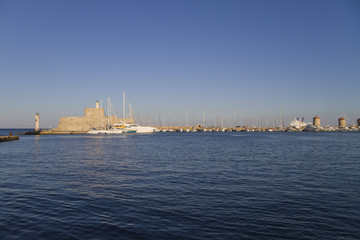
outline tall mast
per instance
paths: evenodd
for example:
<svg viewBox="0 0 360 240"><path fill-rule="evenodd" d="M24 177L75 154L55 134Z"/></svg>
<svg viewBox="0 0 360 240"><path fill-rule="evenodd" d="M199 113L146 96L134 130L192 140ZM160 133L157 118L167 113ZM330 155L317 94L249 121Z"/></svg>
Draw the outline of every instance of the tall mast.
<svg viewBox="0 0 360 240"><path fill-rule="evenodd" d="M163 120L162 121L165 127L165 110L163 108Z"/></svg>
<svg viewBox="0 0 360 240"><path fill-rule="evenodd" d="M138 122L142 125L143 125L142 120L142 116L140 112L139 114L139 121Z"/></svg>
<svg viewBox="0 0 360 240"><path fill-rule="evenodd" d="M188 126L188 105L186 105L186 129Z"/></svg>
<svg viewBox="0 0 360 240"><path fill-rule="evenodd" d="M277 127L276 126L275 120L275 116L273 114L273 128Z"/></svg>
<svg viewBox="0 0 360 240"><path fill-rule="evenodd" d="M109 124L109 96L107 99L107 127Z"/></svg>
<svg viewBox="0 0 360 240"><path fill-rule="evenodd" d="M126 106L125 105L125 91L123 91L123 121L125 124L125 117L126 119L125 110Z"/></svg>
<svg viewBox="0 0 360 240"><path fill-rule="evenodd" d="M100 100L100 128L102 131L102 100Z"/></svg>
<svg viewBox="0 0 360 240"><path fill-rule="evenodd" d="M221 115L221 128L223 128L223 112Z"/></svg>
<svg viewBox="0 0 360 240"><path fill-rule="evenodd" d="M237 124L236 123L236 110L234 110L234 126L235 128Z"/></svg>
<svg viewBox="0 0 360 240"><path fill-rule="evenodd" d="M193 127L195 127L195 109L193 107Z"/></svg>
<svg viewBox="0 0 360 240"><path fill-rule="evenodd" d="M161 117L160 116L159 109L157 109L158 116L159 120L160 127L162 127Z"/></svg>
<svg viewBox="0 0 360 240"><path fill-rule="evenodd" d="M231 113L229 113L229 126L228 126L230 129L231 125L231 121L232 123L231 118Z"/></svg>
<svg viewBox="0 0 360 240"><path fill-rule="evenodd" d="M169 110L168 119L169 117L168 122L168 126L171 126L171 106L170 105Z"/></svg>
<svg viewBox="0 0 360 240"><path fill-rule="evenodd" d="M203 118L202 127L205 127L205 111L203 108Z"/></svg>
<svg viewBox="0 0 360 240"><path fill-rule="evenodd" d="M131 120L132 118L134 123L135 123L135 119L132 111L131 104L130 102L129 104L130 118Z"/></svg>
<svg viewBox="0 0 360 240"><path fill-rule="evenodd" d="M282 110L280 106L280 119L279 120L280 124L279 122L280 127L283 127L284 123L282 114Z"/></svg>
<svg viewBox="0 0 360 240"><path fill-rule="evenodd" d="M109 96L108 98L108 126L112 125L111 124L111 101Z"/></svg>

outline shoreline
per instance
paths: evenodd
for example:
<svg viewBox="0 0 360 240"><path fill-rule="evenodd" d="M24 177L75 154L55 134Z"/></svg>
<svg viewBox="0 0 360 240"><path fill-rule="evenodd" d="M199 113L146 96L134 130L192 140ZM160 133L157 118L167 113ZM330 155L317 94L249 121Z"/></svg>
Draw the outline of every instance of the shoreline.
<svg viewBox="0 0 360 240"><path fill-rule="evenodd" d="M248 127L220 128L210 127L206 128L194 127L157 127L158 131L156 132L192 132L190 133L197 132L356 132L360 131L360 126L347 126L343 128L339 127L327 127L305 128L284 127L268 128ZM21 133L16 133L16 135L70 135L87 134L88 131L61 131L45 129L38 132L32 131Z"/></svg>

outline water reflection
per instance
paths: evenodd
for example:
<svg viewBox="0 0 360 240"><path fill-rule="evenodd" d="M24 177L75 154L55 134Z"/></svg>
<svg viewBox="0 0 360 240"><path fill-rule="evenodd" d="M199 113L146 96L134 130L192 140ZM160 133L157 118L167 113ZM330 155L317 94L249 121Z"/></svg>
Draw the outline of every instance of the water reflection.
<svg viewBox="0 0 360 240"><path fill-rule="evenodd" d="M340 134L334 135L316 135L311 133L287 134L264 133L247 137L234 137L224 134L211 135L171 133L147 136L55 136L25 137L15 144L0 145L0 200L2 206L0 217L0 230L1 236L6 239L77 238L115 238L122 234L127 239L213 239L222 236L227 239L245 238L260 239L276 238L297 239L299 235L312 239L341 239L341 235L356 240L359 218L359 164L360 146L359 135ZM124 231L120 232L118 226L124 226ZM144 233L139 235L128 235L132 233ZM158 229L162 230L159 236Z"/></svg>
<svg viewBox="0 0 360 240"><path fill-rule="evenodd" d="M129 181L133 181L136 177L132 172L136 167L134 153L136 146L136 141L133 136L122 135L118 136L100 136L83 136L80 138L71 138L72 144L68 147L63 155L64 166L67 170L68 179L65 188L68 191L75 192L89 196L96 197L110 197L103 194L104 190L113 188L115 182L117 186L128 185Z"/></svg>
<svg viewBox="0 0 360 240"><path fill-rule="evenodd" d="M29 136L30 138L34 138L33 144L33 148L31 154L33 154L34 158L33 160L37 162L39 162L43 161L42 159L42 155L43 153L41 151L41 139L40 135L35 135L33 136Z"/></svg>

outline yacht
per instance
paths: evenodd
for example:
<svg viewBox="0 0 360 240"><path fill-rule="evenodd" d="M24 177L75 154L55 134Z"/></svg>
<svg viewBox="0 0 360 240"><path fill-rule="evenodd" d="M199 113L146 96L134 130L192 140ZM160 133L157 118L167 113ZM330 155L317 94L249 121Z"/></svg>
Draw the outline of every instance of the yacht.
<svg viewBox="0 0 360 240"><path fill-rule="evenodd" d="M127 131L127 132L131 131L135 131L137 133L151 133L160 131L156 128L148 126L140 126L136 124L132 124L122 123L120 124L115 124L114 127L116 129L122 129L123 131Z"/></svg>
<svg viewBox="0 0 360 240"><path fill-rule="evenodd" d="M304 129L303 131L308 132L315 132L319 131L319 128L311 124L308 124Z"/></svg>
<svg viewBox="0 0 360 240"><path fill-rule="evenodd" d="M87 132L87 134L120 134L124 133L124 131L120 129L117 129L111 128L106 130L100 129L101 130L93 129Z"/></svg>
<svg viewBox="0 0 360 240"><path fill-rule="evenodd" d="M301 121L300 118L294 118L294 120L290 122L289 127L299 128L298 129L308 126L306 125L310 125L308 124L305 122L304 123L304 119L303 117Z"/></svg>
<svg viewBox="0 0 360 240"><path fill-rule="evenodd" d="M87 132L89 134L115 134L132 133L136 133L136 130L132 129L119 129L111 127L110 129L104 130L99 130L93 129Z"/></svg>
<svg viewBox="0 0 360 240"><path fill-rule="evenodd" d="M86 133L89 134L106 134L107 132L107 130L103 130L101 129L99 130L94 128L90 130Z"/></svg>
<svg viewBox="0 0 360 240"><path fill-rule="evenodd" d="M115 125L111 127L108 129L104 130L102 129L98 130L94 128L87 132L89 134L114 134L131 133L135 133L138 131L135 129L131 129L126 127L122 127L121 124L115 124Z"/></svg>

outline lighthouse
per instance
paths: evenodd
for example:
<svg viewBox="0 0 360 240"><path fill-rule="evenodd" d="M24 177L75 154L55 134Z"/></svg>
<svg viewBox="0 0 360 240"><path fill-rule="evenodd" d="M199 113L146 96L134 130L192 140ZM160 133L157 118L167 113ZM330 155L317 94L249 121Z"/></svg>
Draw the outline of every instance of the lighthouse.
<svg viewBox="0 0 360 240"><path fill-rule="evenodd" d="M40 117L39 113L36 113L35 118L35 131L40 131L39 125L39 121Z"/></svg>

